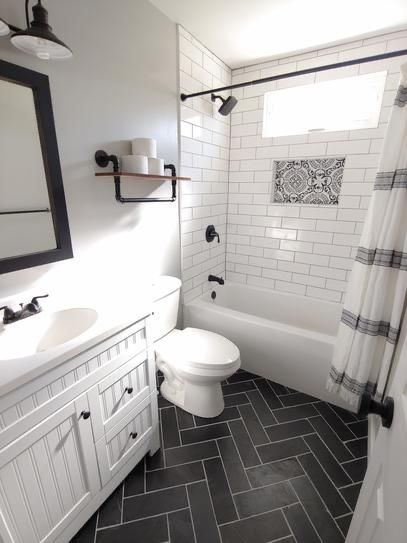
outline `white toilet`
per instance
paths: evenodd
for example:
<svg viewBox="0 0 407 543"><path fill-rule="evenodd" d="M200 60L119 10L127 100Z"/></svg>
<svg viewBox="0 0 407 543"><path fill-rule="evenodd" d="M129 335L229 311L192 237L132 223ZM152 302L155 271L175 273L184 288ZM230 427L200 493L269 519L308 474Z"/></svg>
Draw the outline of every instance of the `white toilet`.
<svg viewBox="0 0 407 543"><path fill-rule="evenodd" d="M181 283L179 279L167 276L161 276L154 285L153 335L157 367L164 373L164 380L160 389L163 397L188 412L201 417L210 418L218 415L224 410L224 402L220 383L235 373L240 367L240 355L239 350L231 341L216 333L194 328L187 328L183 330L175 329L177 320Z"/></svg>

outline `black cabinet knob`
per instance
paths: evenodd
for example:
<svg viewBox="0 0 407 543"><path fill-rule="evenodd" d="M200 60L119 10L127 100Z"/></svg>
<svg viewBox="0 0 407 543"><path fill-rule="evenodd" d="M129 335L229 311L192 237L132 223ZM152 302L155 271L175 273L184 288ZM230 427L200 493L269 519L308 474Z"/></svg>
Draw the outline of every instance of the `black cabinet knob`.
<svg viewBox="0 0 407 543"><path fill-rule="evenodd" d="M90 411L84 410L83 410L80 415L80 419L81 417L85 420L87 420L90 416L91 415Z"/></svg>
<svg viewBox="0 0 407 543"><path fill-rule="evenodd" d="M137 432L132 432L131 431L130 436L133 440L137 438L138 434Z"/></svg>
<svg viewBox="0 0 407 543"><path fill-rule="evenodd" d="M125 393L126 391L129 395L133 393L133 387L126 387L125 389Z"/></svg>

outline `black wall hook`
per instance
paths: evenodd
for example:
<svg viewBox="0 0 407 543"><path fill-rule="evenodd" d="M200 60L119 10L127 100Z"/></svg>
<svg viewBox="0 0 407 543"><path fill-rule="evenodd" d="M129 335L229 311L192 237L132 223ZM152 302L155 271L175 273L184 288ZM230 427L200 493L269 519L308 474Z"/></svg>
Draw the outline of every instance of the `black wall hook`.
<svg viewBox="0 0 407 543"><path fill-rule="evenodd" d="M390 428L393 420L394 410L394 401L392 397L388 397L384 398L383 402L379 402L375 400L370 392L364 392L361 399L359 410L359 415L363 416L367 416L369 414L375 414L381 417L382 426L386 428Z"/></svg>

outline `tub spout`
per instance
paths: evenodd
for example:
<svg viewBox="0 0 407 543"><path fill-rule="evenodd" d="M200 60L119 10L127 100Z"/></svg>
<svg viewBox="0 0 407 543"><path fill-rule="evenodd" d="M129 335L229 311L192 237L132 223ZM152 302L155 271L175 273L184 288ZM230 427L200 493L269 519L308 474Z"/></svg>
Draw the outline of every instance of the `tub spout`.
<svg viewBox="0 0 407 543"><path fill-rule="evenodd" d="M224 285L224 279L222 277L218 277L211 274L208 277L208 281L211 282L216 282L220 285Z"/></svg>

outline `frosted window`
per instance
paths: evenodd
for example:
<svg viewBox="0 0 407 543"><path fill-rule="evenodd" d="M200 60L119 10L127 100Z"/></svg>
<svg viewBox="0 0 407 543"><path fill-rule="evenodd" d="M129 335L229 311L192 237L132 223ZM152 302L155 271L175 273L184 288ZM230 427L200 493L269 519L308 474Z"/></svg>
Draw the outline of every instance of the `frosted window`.
<svg viewBox="0 0 407 543"><path fill-rule="evenodd" d="M377 127L379 118L387 71L370 74L328 81L307 85L272 91L265 94L263 125L263 137L271 137L304 134L315 131L324 132L361 129Z"/></svg>

